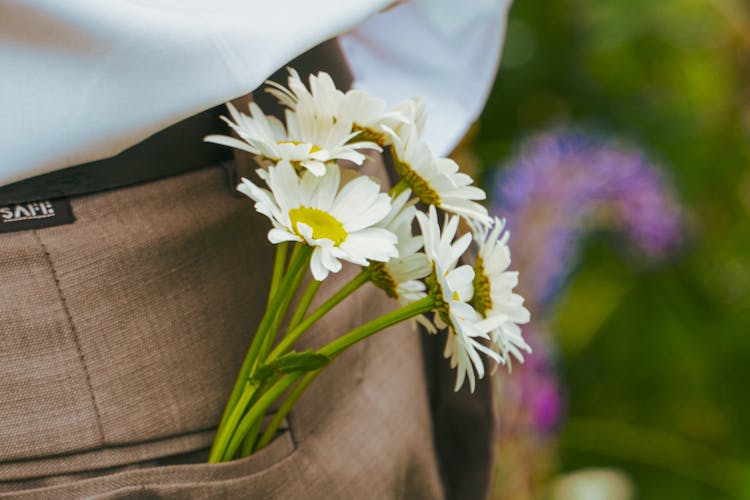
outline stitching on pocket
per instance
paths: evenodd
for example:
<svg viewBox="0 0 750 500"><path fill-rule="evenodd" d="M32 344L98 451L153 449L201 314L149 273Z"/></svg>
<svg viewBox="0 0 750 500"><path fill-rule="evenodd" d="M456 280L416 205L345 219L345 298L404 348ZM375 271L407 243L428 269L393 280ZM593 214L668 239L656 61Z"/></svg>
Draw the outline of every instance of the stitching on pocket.
<svg viewBox="0 0 750 500"><path fill-rule="evenodd" d="M79 359L84 375L85 381L89 394L96 420L100 446L104 444L105 438L101 415L96 399L89 371L81 345L77 329L67 304L65 296L62 290L56 269L48 249L36 230L33 230L33 234L41 247L43 251L55 284L60 303L65 315Z"/></svg>

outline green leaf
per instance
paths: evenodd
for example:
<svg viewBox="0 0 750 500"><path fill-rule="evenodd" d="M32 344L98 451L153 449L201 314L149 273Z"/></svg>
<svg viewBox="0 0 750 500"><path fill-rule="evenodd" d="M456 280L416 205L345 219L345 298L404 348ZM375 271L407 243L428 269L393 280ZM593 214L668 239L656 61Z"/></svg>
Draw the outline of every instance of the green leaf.
<svg viewBox="0 0 750 500"><path fill-rule="evenodd" d="M307 372L317 370L327 365L331 360L328 356L308 350L301 352L289 352L260 367L250 380L252 382L261 383L276 373L287 374L294 372Z"/></svg>

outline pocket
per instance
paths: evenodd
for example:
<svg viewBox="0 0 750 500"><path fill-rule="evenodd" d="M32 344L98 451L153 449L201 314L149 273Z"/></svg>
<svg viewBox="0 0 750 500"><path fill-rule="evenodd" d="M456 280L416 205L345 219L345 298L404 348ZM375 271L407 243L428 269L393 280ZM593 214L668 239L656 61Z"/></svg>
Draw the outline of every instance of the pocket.
<svg viewBox="0 0 750 500"><path fill-rule="evenodd" d="M175 465L152 465L108 473L99 472L96 478L74 480L62 484L28 488L0 495L0 498L39 499L57 498L62 499L85 498L108 499L146 498L232 498L252 496L262 498L286 496L282 488L293 475L288 471L299 467L293 463L297 448L291 431L288 427L275 437L267 447L246 458L218 464L194 463ZM199 454L203 459L207 454L207 450Z"/></svg>

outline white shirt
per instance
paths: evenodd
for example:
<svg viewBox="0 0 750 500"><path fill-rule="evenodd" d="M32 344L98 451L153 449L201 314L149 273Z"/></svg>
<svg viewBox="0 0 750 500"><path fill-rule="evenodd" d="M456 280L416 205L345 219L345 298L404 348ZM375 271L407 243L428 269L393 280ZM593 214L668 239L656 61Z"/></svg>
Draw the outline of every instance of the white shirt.
<svg viewBox="0 0 750 500"><path fill-rule="evenodd" d="M256 89L274 71L318 43L338 35L354 75L354 85L393 103L416 95L426 98L428 114L426 139L438 155L449 151L479 114L493 81L500 55L509 0L412 0L383 11L392 0L1 0L0 5L0 185L74 165L110 157L185 118Z"/></svg>

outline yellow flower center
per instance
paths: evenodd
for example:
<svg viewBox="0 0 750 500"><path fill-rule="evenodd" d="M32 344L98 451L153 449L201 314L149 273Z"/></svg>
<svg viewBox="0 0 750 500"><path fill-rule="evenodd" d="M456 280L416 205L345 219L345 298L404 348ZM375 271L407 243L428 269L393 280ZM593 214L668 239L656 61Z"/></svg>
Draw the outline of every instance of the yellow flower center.
<svg viewBox="0 0 750 500"><path fill-rule="evenodd" d="M434 263L432 273L425 278L425 283L428 289L429 295L435 299L435 308L443 322L452 328L452 324L448 305L445 301L443 295L443 291L437 278ZM454 297L458 294L454 291Z"/></svg>
<svg viewBox="0 0 750 500"><path fill-rule="evenodd" d="M440 206L440 196L429 184L426 180L422 177L408 164L397 159L397 155L393 154L395 168L401 179L405 181L412 190L413 194L421 200L424 204Z"/></svg>
<svg viewBox="0 0 750 500"><path fill-rule="evenodd" d="M398 299L397 284L388 271L386 264L381 262L370 262L367 268L370 275L370 281L378 287L385 291L386 295L394 299Z"/></svg>
<svg viewBox="0 0 750 500"><path fill-rule="evenodd" d="M299 234L297 227L297 223L304 223L312 229L313 239L320 239L325 238L333 241L336 246L345 241L348 235L341 222L325 211L319 209L302 206L289 210L289 216L293 230Z"/></svg>
<svg viewBox="0 0 750 500"><path fill-rule="evenodd" d="M384 132L380 132L374 129L368 128L354 123L351 130L356 131L360 133L352 139L355 141L368 141L373 142L382 146L386 145L390 142L390 138Z"/></svg>
<svg viewBox="0 0 750 500"><path fill-rule="evenodd" d="M491 288L489 278L487 277L485 272L482 258L478 256L474 266L475 272L475 276L473 281L474 295L471 302L476 311L484 317L487 317L487 312L491 310L492 308Z"/></svg>

